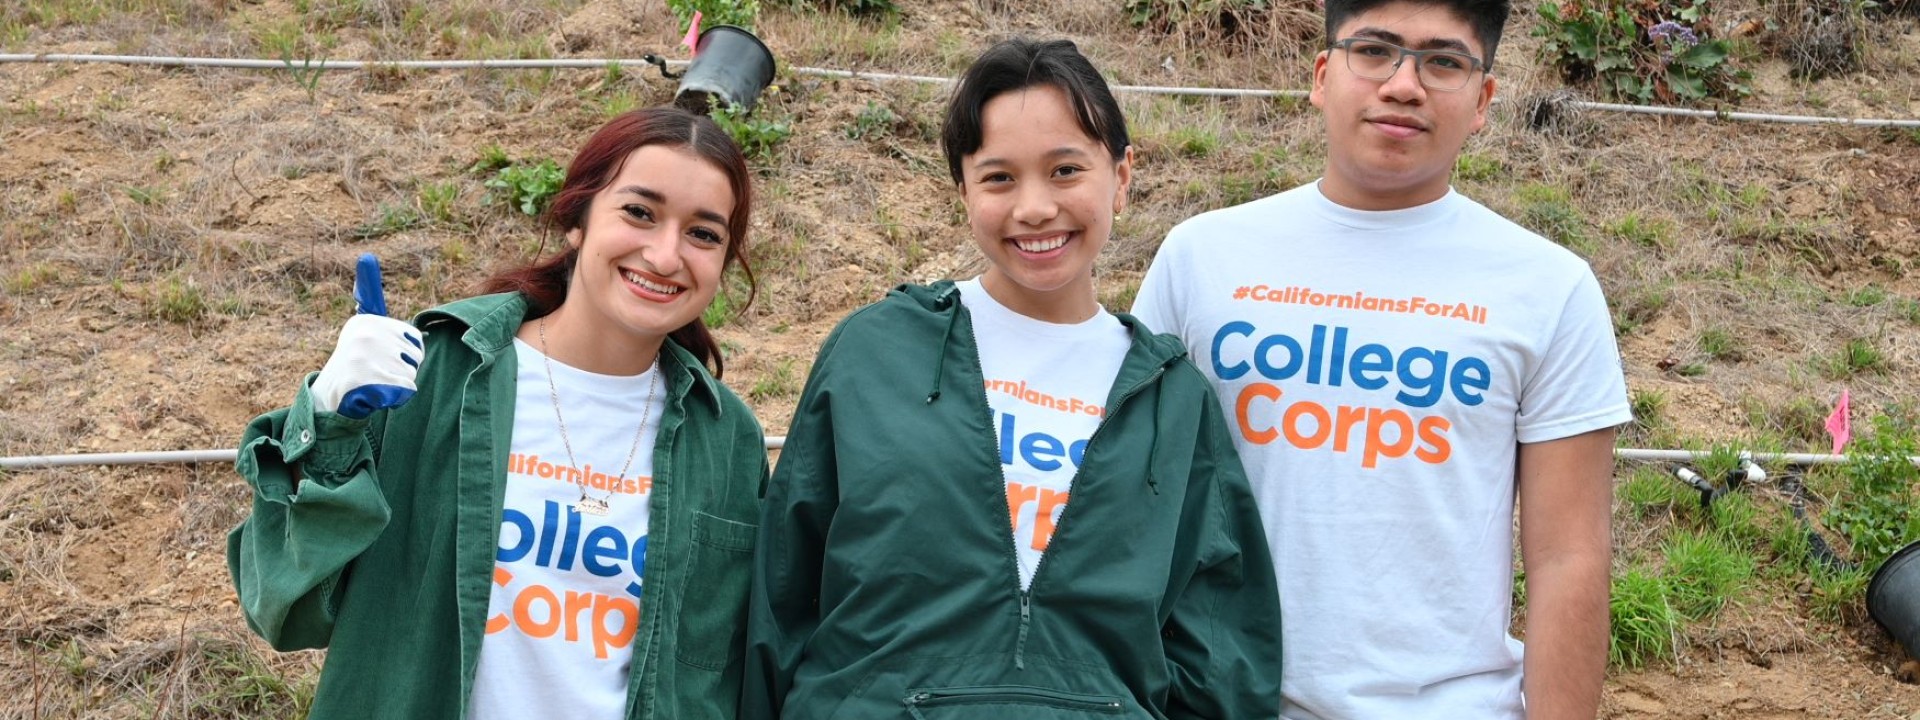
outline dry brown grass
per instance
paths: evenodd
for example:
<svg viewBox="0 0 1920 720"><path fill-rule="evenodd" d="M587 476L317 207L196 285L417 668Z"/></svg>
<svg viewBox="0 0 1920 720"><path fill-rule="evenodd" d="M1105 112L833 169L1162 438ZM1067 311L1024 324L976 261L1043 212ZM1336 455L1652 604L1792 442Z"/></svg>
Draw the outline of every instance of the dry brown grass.
<svg viewBox="0 0 1920 720"><path fill-rule="evenodd" d="M601 122L616 93L637 104L666 103L675 88L648 69L608 82L605 71L328 73L307 87L286 71L168 70L97 65L0 65L0 327L0 455L229 446L248 417L285 402L291 380L322 363L346 309L351 260L365 250L382 255L396 314L465 295L491 269L535 253L544 238L525 217L490 203L472 164L492 145L516 160L559 159ZM1842 385L1851 389L1859 416L1920 398L1920 344L1919 133L1688 122L1585 112L1548 133L1527 129L1528 100L1559 90L1555 75L1534 63L1530 8L1517 8L1502 50L1494 122L1470 143L1456 184L1464 193L1567 243L1591 261L1616 308L1630 389L1664 400L1632 442L1755 443L1788 450L1824 449L1818 423ZM246 491L226 467L45 469L0 477L0 685L32 689L0 698L3 717L275 717L292 713L319 657L271 655L246 637L220 560L222 533L243 513ZM727 379L779 435L817 343L839 317L899 282L972 275L982 269L936 141L944 87L785 75L758 113L793 123L796 133L762 169L751 252L763 284L755 305L717 331L729 357ZM312 0L304 17L292 1L117 0L89 21L80 0L45 0L52 16L0 8L0 47L13 51L268 55L270 46L341 58L679 55L660 1ZM1071 37L1120 83L1303 89L1313 42L1224 49L1129 28L1116 0L912 2L894 23L765 7L759 31L784 63L938 75L956 73L989 41L1012 34ZM1139 158L1132 202L1099 266L1099 296L1124 310L1163 234L1183 217L1311 181L1324 164L1319 114L1301 100L1189 99L1123 94ZM1865 71L1815 84L1794 80L1784 62L1761 62L1753 108L1799 113L1911 115L1920 87L1920 35L1905 15L1886 21ZM1879 692L1911 714L1920 698L1871 668L1871 647L1837 659L1776 647L1774 661ZM1617 683L1613 717L1678 717L1637 709L1640 695L1683 691L1641 675ZM419 209L427 187L455 188L445 216L368 232L396 209ZM1835 372L1837 352L1862 338L1885 356L1880 370ZM848 133L868 106L886 107L896 121L859 138ZM1655 521L1622 517L1620 536L1648 543ZM1700 680L1722 666L1709 656L1673 676ZM1769 620L1722 627L1726 648ZM1813 624L1811 632L1852 638L1860 628Z"/></svg>

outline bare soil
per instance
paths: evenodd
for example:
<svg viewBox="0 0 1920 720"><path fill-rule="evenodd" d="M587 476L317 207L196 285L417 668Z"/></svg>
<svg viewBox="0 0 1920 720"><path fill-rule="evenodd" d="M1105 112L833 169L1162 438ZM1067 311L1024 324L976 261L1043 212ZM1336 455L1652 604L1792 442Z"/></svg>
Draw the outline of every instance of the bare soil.
<svg viewBox="0 0 1920 720"><path fill-rule="evenodd" d="M0 456L231 447L249 417L287 402L293 381L323 363L347 310L352 258L365 251L382 256L395 315L466 295L493 268L519 261L549 240L526 218L491 201L472 165L492 146L517 160L560 159L622 103L665 104L675 87L649 70L331 72L306 81L287 71L172 69L103 64L0 64ZM1817 420L1845 386L1862 418L1920 397L1920 132L1715 122L1582 112L1553 133L1526 129L1520 107L1560 85L1534 57L1531 6L1517 10L1501 55L1502 98L1493 125L1467 148L1498 171L1458 182L1462 191L1530 224L1550 220L1529 188L1564 188L1589 257L1616 307L1630 388L1663 400L1627 442L1825 451ZM228 466L205 464L64 467L0 474L0 685L0 717L285 716L320 655L273 655L247 636L223 563L224 534L244 513L248 490ZM727 382L749 399L771 435L781 435L815 347L840 317L900 282L969 276L981 270L936 142L942 88L911 83L827 79L785 71L758 113L795 129L762 165L752 249L760 283L755 303L716 331L727 349ZM1807 588L1773 584L1737 601L1707 626L1690 628L1677 661L1610 676L1603 715L1612 718L1920 718L1920 688L1896 678L1904 656L1859 610L1835 622L1811 616ZM897 24L794 11L765 2L757 30L785 64L941 75L954 73L992 39L1015 33L1071 36L1120 83L1301 89L1308 74L1300 47L1223 47L1128 28L1115 1L1016 2L911 1ZM1123 310L1163 233L1182 217L1312 180L1324 159L1317 113L1294 99L1184 99L1126 94L1140 158L1135 201L1099 271L1102 299ZM269 31L346 2L139 2L94 21L32 25L3 52L124 53L265 57ZM473 1L466 15L428 18L520 38L556 57L685 56L660 0L563 0L529 4ZM1811 83L1790 79L1779 61L1755 61L1757 95L1741 109L1806 114L1920 118L1920 35L1912 15L1889 15L1872 31L1876 46L1864 71ZM333 58L475 57L486 45L430 23L405 36L405 10L436 5L384 0L328 29ZM1849 339L1869 342L1882 356L1878 368L1843 374L1823 369ZM1609 231L1631 214L1667 228L1653 241ZM854 138L861 112L877 105L895 116L881 131ZM448 211L435 218L419 198L435 185L458 190ZM1706 354L1701 337L1716 328L1738 339L1737 354ZM1642 537L1622 514L1622 542Z"/></svg>

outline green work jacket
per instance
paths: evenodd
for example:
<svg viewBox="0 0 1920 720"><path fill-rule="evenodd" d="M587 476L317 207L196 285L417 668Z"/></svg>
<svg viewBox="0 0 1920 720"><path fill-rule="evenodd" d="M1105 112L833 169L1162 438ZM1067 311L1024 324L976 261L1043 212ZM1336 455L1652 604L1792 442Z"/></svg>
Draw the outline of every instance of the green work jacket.
<svg viewBox="0 0 1920 720"><path fill-rule="evenodd" d="M329 648L310 717L314 720L463 720L486 628L514 416L517 363L512 341L528 312L523 296L502 293L462 300L417 316L425 347L414 398L362 421L316 410L305 382L291 406L259 416L247 426L236 466L254 490L251 515L229 534L228 562L246 621L276 649ZM685 350L668 340L660 357L669 393L655 448L641 619L633 640L626 719L736 719L751 560L767 465L761 430L749 409Z"/></svg>
<svg viewBox="0 0 1920 720"><path fill-rule="evenodd" d="M1255 720L1279 715L1280 619L1275 577L1260 518L1213 391L1173 337L1153 334L1128 315L1117 315L1133 339L1107 400L1105 419L1088 441L1067 503L1028 589L1021 589L999 444L968 314L951 282L903 287L845 319L827 339L810 374L769 489L756 557L744 710L753 719L1061 720L1110 717Z"/></svg>

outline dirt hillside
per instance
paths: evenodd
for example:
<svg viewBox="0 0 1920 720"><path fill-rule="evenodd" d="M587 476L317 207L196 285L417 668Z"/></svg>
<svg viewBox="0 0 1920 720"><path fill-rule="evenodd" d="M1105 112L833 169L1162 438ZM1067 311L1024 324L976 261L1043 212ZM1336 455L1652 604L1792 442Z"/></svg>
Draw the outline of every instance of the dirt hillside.
<svg viewBox="0 0 1920 720"><path fill-rule="evenodd" d="M289 401L293 381L322 364L348 311L353 257L379 253L396 316L465 295L492 270L552 241L485 188L490 161L560 160L613 112L670 101L676 86L652 70L307 71L306 59L686 56L661 0L120 0L95 4L70 0L0 10L0 52L283 58L277 71L88 63L0 63L0 456L231 447L248 418ZM1456 187L1588 257L1612 302L1639 420L1622 445L1825 452L1821 420L1844 387L1859 418L1920 413L1920 130L1720 122L1560 108L1551 128L1527 122L1565 82L1538 59L1531 2L1516 11L1500 54L1500 98L1491 127L1470 142ZM750 308L737 287L721 327L729 385L748 398L771 435L781 435L816 345L839 318L899 282L970 276L981 269L936 142L943 87L911 82L818 77L808 67L950 76L993 40L1014 33L1072 37L1120 84L1304 89L1311 41L1250 46L1133 28L1116 0L906 2L896 20L861 19L764 2L756 29L783 65L756 118L787 124L793 135L760 155L752 257L761 284ZM0 473L0 686L0 717L297 717L311 691L318 653L274 655L247 634L223 565L224 533L240 519L249 492L231 468L219 464L79 466ZM1677 658L1611 674L1603 714L1610 718L1920 718L1920 688L1896 676L1904 657L1856 606L1822 617L1813 585L1764 579L1709 620L1686 628ZM1297 98L1190 98L1124 93L1139 157L1134 202L1098 270L1102 300L1124 310L1165 230L1187 216L1313 180L1324 161L1319 115ZM1912 13L1876 15L1863 68L1812 82L1754 45L1744 51L1756 92L1739 109L1802 115L1920 118L1920 30ZM1647 528L1682 522L1623 509L1616 530L1623 560L1651 547ZM1728 24L1766 14L1754 6L1722 12Z"/></svg>

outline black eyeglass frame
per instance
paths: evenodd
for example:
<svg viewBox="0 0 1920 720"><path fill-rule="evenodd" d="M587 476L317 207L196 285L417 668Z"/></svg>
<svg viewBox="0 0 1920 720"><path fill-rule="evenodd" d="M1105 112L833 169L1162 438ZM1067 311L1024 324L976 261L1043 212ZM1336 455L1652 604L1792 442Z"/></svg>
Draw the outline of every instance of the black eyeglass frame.
<svg viewBox="0 0 1920 720"><path fill-rule="evenodd" d="M1344 50L1348 53L1347 64L1348 69L1364 79L1383 81L1391 78L1408 57L1414 58L1417 76L1421 84L1431 90L1450 92L1461 90L1470 85L1474 73L1487 71L1487 65L1483 60L1473 55L1455 50L1414 50L1386 41L1368 37L1348 37L1330 44L1328 50ZM1387 74L1380 77L1369 77L1351 66L1352 46L1361 43L1384 46L1395 50L1399 53L1394 60ZM1427 58L1436 56L1465 59L1470 63L1461 85L1454 87L1435 86L1429 83L1428 74L1421 71Z"/></svg>

